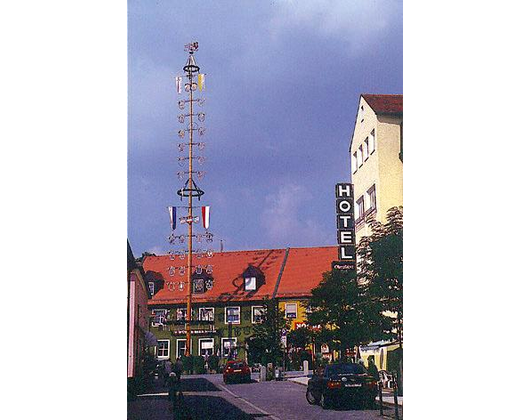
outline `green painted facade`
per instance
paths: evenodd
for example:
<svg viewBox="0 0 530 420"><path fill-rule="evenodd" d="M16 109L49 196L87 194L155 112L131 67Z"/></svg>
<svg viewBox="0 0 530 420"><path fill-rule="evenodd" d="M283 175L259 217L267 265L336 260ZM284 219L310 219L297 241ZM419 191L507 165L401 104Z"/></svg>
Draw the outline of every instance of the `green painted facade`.
<svg viewBox="0 0 530 420"><path fill-rule="evenodd" d="M223 353L223 339L231 338L236 340L236 350L238 359L247 360L245 341L253 334L252 306L262 306L263 302L259 300L254 302L231 302L194 304L192 312L192 337L191 354L195 356L199 355L201 340L205 346L205 339L213 339L213 354L218 355L222 363L228 359ZM179 351L184 352L186 334L184 321L177 322L177 308L185 310L186 305L166 307L159 306L151 309L165 309L170 311L165 325L155 326L150 322L150 329L158 340L169 340L169 358L173 363L177 358L177 344L181 345ZM199 308L214 308L214 323L198 321ZM225 318L227 307L239 307L239 323L234 322L230 325ZM162 359L168 358L164 355L158 358Z"/></svg>

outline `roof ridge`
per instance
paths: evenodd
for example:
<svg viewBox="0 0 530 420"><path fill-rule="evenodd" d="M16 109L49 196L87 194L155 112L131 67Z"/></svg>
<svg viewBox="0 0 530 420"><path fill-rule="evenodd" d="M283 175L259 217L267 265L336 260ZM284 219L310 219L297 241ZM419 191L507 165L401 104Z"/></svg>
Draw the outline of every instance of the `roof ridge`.
<svg viewBox="0 0 530 420"><path fill-rule="evenodd" d="M274 299L276 296L283 273L286 263L289 253L290 249L288 246L285 251L285 255L279 272L277 281L272 295L272 299Z"/></svg>
<svg viewBox="0 0 530 420"><path fill-rule="evenodd" d="M233 250L229 251L215 252L215 254L235 253L238 252L248 252L271 251L284 251L284 248L260 248L262 249L242 250ZM313 246L293 247L289 247L286 249L311 249L330 248L338 246L336 245L322 245L320 246ZM159 258L160 257L168 257L170 254L161 254L159 255L152 255L146 256L146 258L155 257Z"/></svg>
<svg viewBox="0 0 530 420"><path fill-rule="evenodd" d="M388 94L370 93L362 93L361 96L366 96L364 95L371 96L403 96L403 94Z"/></svg>

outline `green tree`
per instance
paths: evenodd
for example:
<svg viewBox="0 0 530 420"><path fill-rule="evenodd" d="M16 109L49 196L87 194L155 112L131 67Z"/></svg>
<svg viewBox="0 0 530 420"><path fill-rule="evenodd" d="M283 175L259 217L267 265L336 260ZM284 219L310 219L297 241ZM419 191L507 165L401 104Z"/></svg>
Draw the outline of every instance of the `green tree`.
<svg viewBox="0 0 530 420"><path fill-rule="evenodd" d="M281 341L282 329L288 329L288 323L284 316L284 311L280 310L277 299L264 299L262 305L264 309L261 321L253 326L253 335L249 340L249 358L254 362L259 362L263 364L270 363L279 364L283 356L283 351Z"/></svg>
<svg viewBox="0 0 530 420"><path fill-rule="evenodd" d="M396 341L402 346L403 336L403 212L402 207L393 207L387 211L387 223L383 223L370 219L369 224L373 234L363 238L358 246L359 264L359 276L367 286L367 293L371 302L372 315L378 319L374 324L376 330L375 335L380 338Z"/></svg>
<svg viewBox="0 0 530 420"><path fill-rule="evenodd" d="M294 348L300 349L304 350L311 342L312 332L308 328L302 327L290 331L287 335L287 340L289 347Z"/></svg>
<svg viewBox="0 0 530 420"><path fill-rule="evenodd" d="M373 341L374 322L365 286L357 282L356 273L352 271L333 270L323 274L323 280L312 292L309 304L313 309L308 316L308 322L314 326L320 325L321 329L318 335L319 341L327 343L332 348L341 352L341 357L345 358L346 350Z"/></svg>

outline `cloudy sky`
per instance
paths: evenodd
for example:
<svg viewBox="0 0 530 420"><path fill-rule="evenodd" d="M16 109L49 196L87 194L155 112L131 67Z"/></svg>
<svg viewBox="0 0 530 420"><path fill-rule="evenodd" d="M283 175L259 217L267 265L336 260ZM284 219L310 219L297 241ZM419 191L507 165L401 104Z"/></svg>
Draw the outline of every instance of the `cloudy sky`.
<svg viewBox="0 0 530 420"><path fill-rule="evenodd" d="M180 112L173 78L181 73L187 57L183 45L191 41L198 41L197 63L206 75L205 106L206 148L203 153L207 160L199 169L206 171L206 177L197 183L205 192L201 204L211 206L211 230L215 236L215 249L219 249L219 239L223 240L225 250L331 245L336 243L334 184L349 181L349 161L348 150L360 93L402 93L402 2L398 0L301 0L175 1L128 0L128 236L136 257L145 251L164 253L170 249L167 239L170 229L167 205L181 205L176 192L184 183L175 174L182 169L177 163L179 138L175 133L182 127L177 118Z"/></svg>

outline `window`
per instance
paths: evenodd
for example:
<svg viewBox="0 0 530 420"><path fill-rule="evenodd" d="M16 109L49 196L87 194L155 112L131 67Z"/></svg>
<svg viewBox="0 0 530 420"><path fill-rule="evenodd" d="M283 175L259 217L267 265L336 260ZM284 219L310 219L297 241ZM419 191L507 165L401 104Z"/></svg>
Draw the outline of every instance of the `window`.
<svg viewBox="0 0 530 420"><path fill-rule="evenodd" d="M364 119L364 108L365 107L361 106L359 112L359 118L362 123Z"/></svg>
<svg viewBox="0 0 530 420"><path fill-rule="evenodd" d="M214 321L214 308L199 308L199 321Z"/></svg>
<svg viewBox="0 0 530 420"><path fill-rule="evenodd" d="M199 339L199 355L204 357L206 358L214 354L214 339L212 338L201 338L203 339Z"/></svg>
<svg viewBox="0 0 530 420"><path fill-rule="evenodd" d="M205 282L204 278L196 278L194 279L193 280L193 293L204 293L205 291Z"/></svg>
<svg viewBox="0 0 530 420"><path fill-rule="evenodd" d="M222 353L223 357L237 356L236 355L237 349L236 351L237 339L235 338L222 338Z"/></svg>
<svg viewBox="0 0 530 420"><path fill-rule="evenodd" d="M177 346L176 355L177 359L178 357L182 357L185 355L186 349L186 339L177 339L176 342ZM190 349L190 355L193 347L191 344Z"/></svg>
<svg viewBox="0 0 530 420"><path fill-rule="evenodd" d="M165 325L166 321L167 314L167 310L163 309L154 309L152 313L153 314L153 318L152 325L155 326L161 325Z"/></svg>
<svg viewBox="0 0 530 420"><path fill-rule="evenodd" d="M263 321L265 312L265 308L262 306L252 306L252 322L253 324L260 323Z"/></svg>
<svg viewBox="0 0 530 420"><path fill-rule="evenodd" d="M285 306L285 314L286 318L296 318L297 316L297 303L287 303Z"/></svg>
<svg viewBox="0 0 530 420"><path fill-rule="evenodd" d="M357 153L357 165L359 169L362 166L363 162L363 158L362 145L361 145L358 150Z"/></svg>
<svg viewBox="0 0 530 420"><path fill-rule="evenodd" d="M169 359L169 355L170 341L168 340L158 340L157 343L157 358L160 359Z"/></svg>
<svg viewBox="0 0 530 420"><path fill-rule="evenodd" d="M375 150L375 130L376 129L372 130L368 138L368 153L372 154Z"/></svg>
<svg viewBox="0 0 530 420"><path fill-rule="evenodd" d="M368 211L371 211L369 212L376 210L376 196L375 185L373 185L373 186L369 188L367 192L368 204Z"/></svg>
<svg viewBox="0 0 530 420"><path fill-rule="evenodd" d="M355 214L355 218L356 222L360 221L363 218L364 214L364 196L362 196L356 201L354 210Z"/></svg>
<svg viewBox="0 0 530 420"><path fill-rule="evenodd" d="M176 320L179 321L185 321L186 319L187 313L187 309L185 308L179 308L177 309L176 310Z"/></svg>
<svg viewBox="0 0 530 420"><path fill-rule="evenodd" d="M352 154L351 163L352 169L352 173L355 174L358 168L357 163L357 157L356 152Z"/></svg>
<svg viewBox="0 0 530 420"><path fill-rule="evenodd" d="M369 150L368 152L369 146L369 138L367 137L364 142L362 146L363 148L364 161L366 161L368 159L369 155Z"/></svg>
<svg viewBox="0 0 530 420"><path fill-rule="evenodd" d="M239 324L240 322L240 307L228 307L226 308L225 309L225 324L232 323Z"/></svg>
<svg viewBox="0 0 530 420"><path fill-rule="evenodd" d="M154 295L155 291L155 283L153 282L148 282L149 295L152 296Z"/></svg>
<svg viewBox="0 0 530 420"><path fill-rule="evenodd" d="M252 291L256 290L256 277L249 277L245 278L245 291Z"/></svg>

